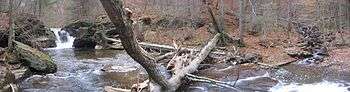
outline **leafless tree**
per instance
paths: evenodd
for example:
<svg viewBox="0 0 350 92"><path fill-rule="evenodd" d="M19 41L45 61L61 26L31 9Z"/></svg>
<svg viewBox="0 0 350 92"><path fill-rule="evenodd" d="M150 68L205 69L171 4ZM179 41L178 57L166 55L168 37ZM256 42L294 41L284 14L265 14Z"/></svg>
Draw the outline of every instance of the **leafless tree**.
<svg viewBox="0 0 350 92"><path fill-rule="evenodd" d="M245 23L245 8L246 0L240 0L239 3L239 7L240 5L239 10L239 39L240 43L244 43L244 38L243 40L244 33L244 29L245 25L244 27Z"/></svg>
<svg viewBox="0 0 350 92"><path fill-rule="evenodd" d="M13 28L14 24L13 26L13 18L14 18L13 14L14 10L13 9L14 5L13 7L14 3L14 0L10 0L9 3L9 10L8 14L9 18L9 26L8 33L9 31L8 46L9 50L13 50L13 42L12 42L15 38L15 33L14 32L15 30Z"/></svg>

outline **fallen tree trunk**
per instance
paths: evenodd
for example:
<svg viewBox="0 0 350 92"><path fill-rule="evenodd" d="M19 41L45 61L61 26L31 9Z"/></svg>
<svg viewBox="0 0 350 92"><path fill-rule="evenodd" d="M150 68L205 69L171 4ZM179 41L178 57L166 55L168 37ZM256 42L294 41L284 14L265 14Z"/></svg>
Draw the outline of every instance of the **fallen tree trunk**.
<svg viewBox="0 0 350 92"><path fill-rule="evenodd" d="M143 49L141 47L137 41L132 30L130 19L124 15L123 3L122 0L100 0L111 21L118 29L114 30L119 34L119 37L124 48L128 54L146 70L148 74L151 81L151 84L155 86L150 88L151 91L162 92L173 92L177 90L177 89L181 84L181 80L186 74L196 72L199 65L209 54L216 45L220 37L222 36L221 33L216 34L212 40L203 48L195 59L186 67L181 70L176 70L179 72L175 72L175 73L171 78L171 74L167 72L167 71L164 66L157 64L156 63L155 59L149 56L147 52ZM168 48L172 48L174 47L170 47Z"/></svg>
<svg viewBox="0 0 350 92"><path fill-rule="evenodd" d="M164 51L168 51L168 52L172 51L176 51L177 49L175 47L168 45L152 44L153 43L140 42L139 44L142 48L151 49L158 49ZM181 50L187 52L192 51L196 52L200 52L200 50L199 49L195 49L182 47ZM221 51L214 51L209 53L212 55L226 55L226 53ZM110 41L118 42L122 43L121 42L120 40L116 40L116 39L111 40L113 38L107 38L110 39ZM119 46L111 46L111 48L116 47L115 49L120 49Z"/></svg>
<svg viewBox="0 0 350 92"><path fill-rule="evenodd" d="M175 73L171 79L169 79L169 83L171 83L172 87L177 88L181 85L181 79L187 74L192 73L196 71L197 71L197 69L200 63L209 55L210 51L212 51L217 44L219 40L219 39L222 35L219 33L215 35L213 39L212 38L210 42L208 42L208 43L201 51L194 60L190 62L188 66L183 68L184 69L179 70L175 70L175 72L173 73Z"/></svg>
<svg viewBox="0 0 350 92"><path fill-rule="evenodd" d="M55 73L57 71L57 67L50 56L40 51L22 43L17 41L13 41L15 44L15 51L22 60L23 58L32 70L33 68L35 72L47 74L45 73Z"/></svg>

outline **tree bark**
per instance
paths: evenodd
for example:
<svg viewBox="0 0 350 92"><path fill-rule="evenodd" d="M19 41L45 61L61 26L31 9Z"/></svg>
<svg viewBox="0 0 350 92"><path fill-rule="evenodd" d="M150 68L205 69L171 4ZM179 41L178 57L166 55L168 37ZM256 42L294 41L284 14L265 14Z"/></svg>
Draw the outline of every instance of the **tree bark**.
<svg viewBox="0 0 350 92"><path fill-rule="evenodd" d="M13 28L13 10L14 12L13 7L14 0L10 0L9 5L10 3L9 10L9 14L8 12L9 20L9 27L8 32L9 32L8 47L11 52L13 49L13 42L12 42L15 37L13 36L15 36Z"/></svg>
<svg viewBox="0 0 350 92"><path fill-rule="evenodd" d="M127 53L137 62L146 70L151 80L162 87L162 89L168 89L169 85L169 84L166 80L169 76L170 75L166 72L166 68L159 65L155 63L154 59L148 55L146 51L140 47L135 37L131 27L131 22L129 21L124 21L123 10L123 2L120 0L100 0L104 8L112 22L118 29L116 29L116 30L119 35L120 40L121 38L122 44Z"/></svg>
<svg viewBox="0 0 350 92"><path fill-rule="evenodd" d="M152 82L151 85L161 86L159 90L157 86L155 89L150 91L163 92L173 92L177 90L177 89L181 84L181 80L186 74L196 72L199 65L209 54L216 45L220 37L222 37L222 33L217 33L214 37L200 52L196 58L192 61L190 61L190 64L177 72L171 77L170 78L170 73L167 72L166 68L160 65L156 64L155 60L154 58L149 56L147 52L143 49L140 46L135 37L131 27L131 22L130 18L126 17L124 12L122 0L100 0L104 8L112 22L118 29L116 30L118 34L124 48L128 54L146 70Z"/></svg>
<svg viewBox="0 0 350 92"><path fill-rule="evenodd" d="M244 19L245 15L245 6L246 0L240 0L239 3L239 39L240 43L244 43L243 37L244 33L244 29L245 25L244 27L245 22L244 24L245 18Z"/></svg>

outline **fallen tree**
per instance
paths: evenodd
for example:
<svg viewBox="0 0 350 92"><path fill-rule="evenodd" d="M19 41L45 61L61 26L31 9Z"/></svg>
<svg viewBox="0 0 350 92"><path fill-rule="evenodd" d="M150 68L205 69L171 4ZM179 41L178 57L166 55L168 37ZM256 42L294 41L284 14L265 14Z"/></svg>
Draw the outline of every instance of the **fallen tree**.
<svg viewBox="0 0 350 92"><path fill-rule="evenodd" d="M122 45L128 54L146 70L148 74L151 81L150 86L150 91L155 92L172 92L176 91L181 84L183 78L188 74L192 73L196 71L199 65L209 54L213 50L217 44L219 40L224 35L221 33L217 33L208 43L198 54L194 56L195 58L189 61L187 66L181 65L186 62L180 61L176 61L179 65L174 68L175 70L171 73L168 72L165 67L160 65L156 63L156 59L148 54L140 45L137 41L132 30L130 18L125 15L122 0L100 0L111 21L118 29L115 30L119 35Z"/></svg>

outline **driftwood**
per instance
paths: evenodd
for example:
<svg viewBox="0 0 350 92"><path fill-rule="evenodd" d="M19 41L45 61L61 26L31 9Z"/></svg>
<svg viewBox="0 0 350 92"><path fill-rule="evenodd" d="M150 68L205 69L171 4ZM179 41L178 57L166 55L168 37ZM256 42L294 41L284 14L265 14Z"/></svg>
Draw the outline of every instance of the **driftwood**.
<svg viewBox="0 0 350 92"><path fill-rule="evenodd" d="M57 67L50 56L40 51L22 43L17 41L13 41L15 44L15 51L21 59L23 59L28 63L30 68L39 73L55 73L57 71Z"/></svg>

